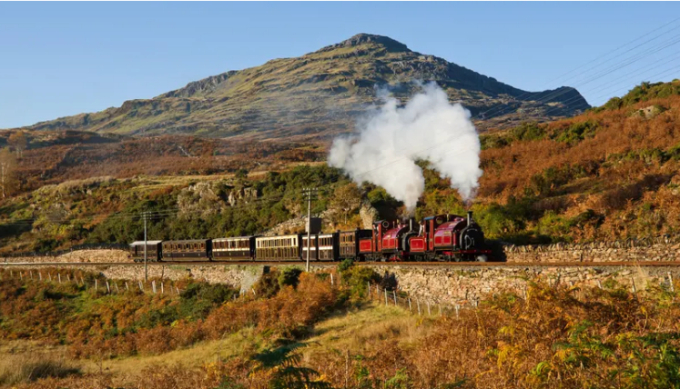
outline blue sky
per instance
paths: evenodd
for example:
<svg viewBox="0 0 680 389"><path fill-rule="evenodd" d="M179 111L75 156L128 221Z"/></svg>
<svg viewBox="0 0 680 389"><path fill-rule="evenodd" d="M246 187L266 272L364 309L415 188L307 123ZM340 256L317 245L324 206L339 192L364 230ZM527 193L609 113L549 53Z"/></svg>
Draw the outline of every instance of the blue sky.
<svg viewBox="0 0 680 389"><path fill-rule="evenodd" d="M84 112L98 111L134 98L150 98L207 76L258 65L274 58L298 56L341 41L361 32L387 35L408 45L412 50L441 57L522 89L541 90L566 84L578 87L591 104L601 104L608 96L623 93L642 80L668 80L679 77L680 69L665 75L660 73L669 66L652 69L654 64L667 63L673 65L673 55L680 55L680 44L670 47L627 67L620 80L612 76L609 89L598 88L599 79L580 87L586 80L576 72L557 80L563 74L680 16L680 3L329 3L0 3L0 128L9 128ZM679 28L656 42L680 36Z"/></svg>

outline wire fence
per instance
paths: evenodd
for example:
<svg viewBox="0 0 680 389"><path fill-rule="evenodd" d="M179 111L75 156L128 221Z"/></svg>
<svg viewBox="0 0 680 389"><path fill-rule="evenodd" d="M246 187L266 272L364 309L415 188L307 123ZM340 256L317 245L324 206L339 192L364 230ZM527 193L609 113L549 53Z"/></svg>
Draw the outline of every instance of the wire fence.
<svg viewBox="0 0 680 389"><path fill-rule="evenodd" d="M379 286L381 285L367 283L367 296L369 300L376 302L382 305L399 307L408 311L413 314L427 316L458 315L462 309L478 308L479 300L467 300L452 304L450 303L437 302L421 297L412 295L404 291L399 291L396 289L390 289Z"/></svg>
<svg viewBox="0 0 680 389"><path fill-rule="evenodd" d="M141 280L109 279L104 276L73 269L40 270L28 269L16 269L8 268L0 270L0 282L9 279L19 280L22 282L33 282L57 284L70 284L97 292L109 294L115 294L138 291L144 293L159 294L180 295L182 291L180 287L183 283L167 279L158 280L154 279L148 280Z"/></svg>

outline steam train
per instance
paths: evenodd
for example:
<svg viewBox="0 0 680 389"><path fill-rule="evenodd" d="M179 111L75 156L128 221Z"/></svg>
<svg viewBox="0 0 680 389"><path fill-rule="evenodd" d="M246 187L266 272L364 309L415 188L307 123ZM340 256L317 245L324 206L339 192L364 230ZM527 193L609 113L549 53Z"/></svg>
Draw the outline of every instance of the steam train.
<svg viewBox="0 0 680 389"><path fill-rule="evenodd" d="M218 262L241 261L299 261L307 259L308 251L310 259L316 261L336 261L350 258L360 261L470 261L487 262L492 251L486 248L483 230L472 218L472 212L468 212L467 217L452 215L439 215L424 218L415 229L412 221L408 223L381 221L375 222L372 229L361 229L313 234L308 241L306 234L296 234L276 236L248 236L212 239L179 240L165 241L146 241L146 251L144 241L133 242L130 246L130 254L136 262L144 261L145 253L148 261L211 261Z"/></svg>

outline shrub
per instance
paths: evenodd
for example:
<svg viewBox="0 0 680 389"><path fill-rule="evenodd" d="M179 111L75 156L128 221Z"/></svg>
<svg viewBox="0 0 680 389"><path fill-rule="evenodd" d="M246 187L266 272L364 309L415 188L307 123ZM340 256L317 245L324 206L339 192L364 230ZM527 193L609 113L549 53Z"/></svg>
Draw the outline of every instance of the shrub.
<svg viewBox="0 0 680 389"><path fill-rule="evenodd" d="M261 275L260 279L253 285L253 289L255 293L258 298L270 298L277 294L280 289L280 285L278 279L278 272L274 271L269 272Z"/></svg>
<svg viewBox="0 0 680 389"><path fill-rule="evenodd" d="M279 273L278 279L278 283L280 288L284 288L286 286L292 286L293 288L297 288L299 281L300 274L302 273L302 270L298 268L288 268Z"/></svg>

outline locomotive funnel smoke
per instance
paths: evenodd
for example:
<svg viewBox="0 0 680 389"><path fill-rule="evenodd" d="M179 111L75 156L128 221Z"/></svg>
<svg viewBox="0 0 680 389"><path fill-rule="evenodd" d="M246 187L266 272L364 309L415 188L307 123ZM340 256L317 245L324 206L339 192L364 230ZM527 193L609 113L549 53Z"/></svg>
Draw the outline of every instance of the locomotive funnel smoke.
<svg viewBox="0 0 680 389"><path fill-rule="evenodd" d="M358 125L358 134L336 138L333 143L328 160L329 165L343 169L357 183L367 181L384 187L390 195L404 203L409 213L413 212L425 185L422 169L415 162L420 159L429 161L431 166L442 176L450 179L452 188L456 188L464 201L471 200L478 185L478 180L482 173L480 166L480 144L478 135L467 110L459 104L450 104L446 94L435 82L423 85L423 91L413 96L404 107L398 107L398 101L392 96L385 97L385 104L376 110L363 122Z"/></svg>

